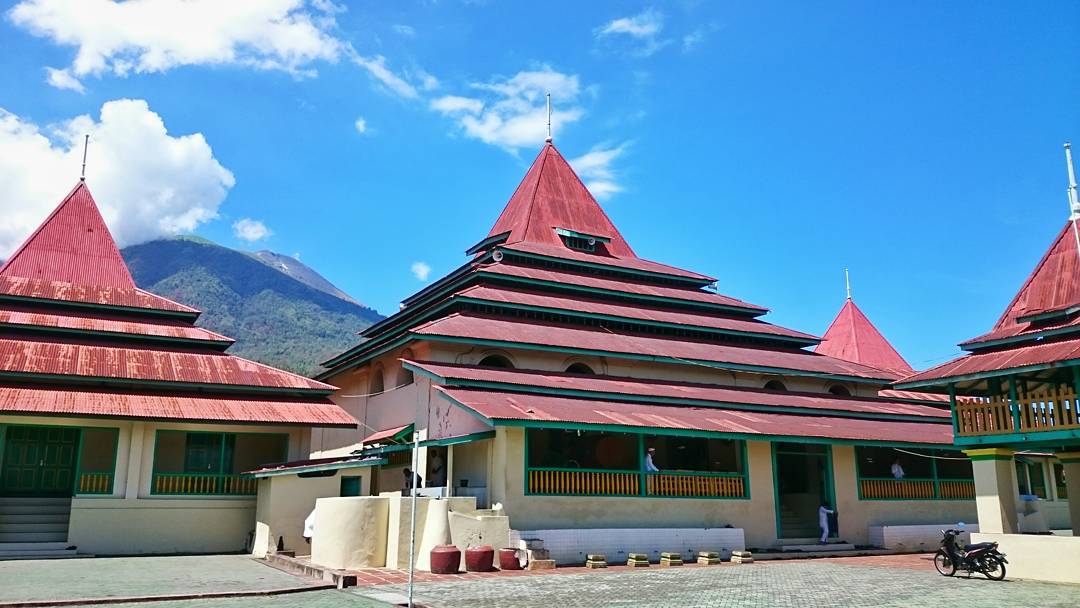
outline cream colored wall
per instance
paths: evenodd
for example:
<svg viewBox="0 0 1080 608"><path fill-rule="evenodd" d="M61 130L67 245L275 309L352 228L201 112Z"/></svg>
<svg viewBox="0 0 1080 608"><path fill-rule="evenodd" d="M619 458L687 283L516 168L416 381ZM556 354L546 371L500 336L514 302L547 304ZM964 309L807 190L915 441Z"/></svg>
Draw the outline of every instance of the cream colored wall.
<svg viewBox="0 0 1080 608"><path fill-rule="evenodd" d="M332 476L302 478L295 475L282 475L259 479L255 524L256 533L251 553L257 557L264 557L268 554L276 553L279 538L283 539L284 549L295 551L299 554L307 554L311 549L303 537L304 521L315 507L316 499L339 496L342 471Z"/></svg>
<svg viewBox="0 0 1080 608"><path fill-rule="evenodd" d="M1060 583L1080 584L1080 537L1048 535L1030 535L987 533L972 533L971 537L972 543L985 542L998 542L1000 551L1005 554L1008 561L1006 566L1008 578L1020 578Z"/></svg>
<svg viewBox="0 0 1080 608"><path fill-rule="evenodd" d="M386 562L387 531L389 500L381 497L328 497L317 500L315 526L311 549L311 561L315 564L336 569L352 569L384 566Z"/></svg>
<svg viewBox="0 0 1080 608"><path fill-rule="evenodd" d="M931 524L953 524L960 521L976 522L976 509L974 501L968 500L891 501L885 500L859 500L858 495L855 448L849 445L833 445L831 449L835 493L840 537L855 544L869 544L869 526Z"/></svg>

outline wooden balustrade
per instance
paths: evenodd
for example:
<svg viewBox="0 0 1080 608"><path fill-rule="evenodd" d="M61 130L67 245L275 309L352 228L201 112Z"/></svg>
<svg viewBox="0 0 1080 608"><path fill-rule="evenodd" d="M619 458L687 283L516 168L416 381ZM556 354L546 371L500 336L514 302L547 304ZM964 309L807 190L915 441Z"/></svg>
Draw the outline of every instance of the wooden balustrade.
<svg viewBox="0 0 1080 608"><path fill-rule="evenodd" d="M166 495L255 495L257 490L257 480L239 475L217 474L157 473L153 475L152 493Z"/></svg>
<svg viewBox="0 0 1080 608"><path fill-rule="evenodd" d="M113 477L111 472L81 472L78 479L76 494L110 494L112 491L112 479Z"/></svg>
<svg viewBox="0 0 1080 608"><path fill-rule="evenodd" d="M910 479L876 478L861 478L859 482L860 498L864 500L933 500L937 499L952 500L973 499L975 495L974 480L956 480Z"/></svg>
<svg viewBox="0 0 1080 608"><path fill-rule="evenodd" d="M956 403L958 434L962 436L976 436L1012 433L1035 433L1060 430L1080 429L1080 417L1078 417L1076 393L1071 387L1060 385L1048 389L1017 394L1017 403L1011 405L1006 394Z"/></svg>
<svg viewBox="0 0 1080 608"><path fill-rule="evenodd" d="M939 480L938 484L939 488L939 498L944 499L975 499L975 486L973 480Z"/></svg>
<svg viewBox="0 0 1080 608"><path fill-rule="evenodd" d="M692 497L711 498L746 498L745 479L741 476L719 474L681 473L649 473L579 469L549 469L535 468L528 470L528 492L532 494L598 496ZM641 484L643 476L646 481L644 493Z"/></svg>

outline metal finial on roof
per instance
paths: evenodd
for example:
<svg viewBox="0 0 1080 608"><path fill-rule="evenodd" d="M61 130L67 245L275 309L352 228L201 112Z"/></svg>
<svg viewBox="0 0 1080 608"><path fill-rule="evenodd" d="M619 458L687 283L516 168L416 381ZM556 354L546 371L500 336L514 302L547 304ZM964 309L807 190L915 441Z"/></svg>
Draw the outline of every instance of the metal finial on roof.
<svg viewBox="0 0 1080 608"><path fill-rule="evenodd" d="M846 267L844 270L845 278L846 296L848 300L852 300L852 292L849 271Z"/></svg>
<svg viewBox="0 0 1080 608"><path fill-rule="evenodd" d="M1069 182L1068 191L1068 196L1070 208L1070 219L1074 221L1080 218L1080 198L1078 198L1076 177L1071 152L1071 144L1067 141L1064 145L1066 158Z"/></svg>
<svg viewBox="0 0 1080 608"><path fill-rule="evenodd" d="M85 181L86 175L86 166L88 146L89 134L86 134L84 140L84 150L82 166L80 181Z"/></svg>
<svg viewBox="0 0 1080 608"><path fill-rule="evenodd" d="M550 143L553 141L552 134L551 121L552 115L551 96L550 92L546 94L547 108L547 133L546 142Z"/></svg>

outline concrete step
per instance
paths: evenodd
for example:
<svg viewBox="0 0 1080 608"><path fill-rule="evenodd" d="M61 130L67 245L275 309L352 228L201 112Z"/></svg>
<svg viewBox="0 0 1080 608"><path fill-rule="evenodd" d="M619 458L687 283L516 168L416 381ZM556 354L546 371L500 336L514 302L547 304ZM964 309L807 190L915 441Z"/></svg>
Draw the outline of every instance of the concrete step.
<svg viewBox="0 0 1080 608"><path fill-rule="evenodd" d="M33 524L37 523L41 524L62 523L66 525L70 518L70 512L62 512L60 513L36 513L14 514L0 514L0 525L7 524Z"/></svg>
<svg viewBox="0 0 1080 608"><path fill-rule="evenodd" d="M91 557L84 555L80 555L74 550L65 550L40 550L18 551L0 551L0 561L5 560L23 560L46 559L68 559L82 557Z"/></svg>
<svg viewBox="0 0 1080 608"><path fill-rule="evenodd" d="M48 551L67 550L71 545L66 542L0 542L0 552L44 551Z"/></svg>
<svg viewBox="0 0 1080 608"><path fill-rule="evenodd" d="M0 520L0 533L33 532L67 532L68 528L68 522L66 519L58 522L10 522L5 518Z"/></svg>
<svg viewBox="0 0 1080 608"><path fill-rule="evenodd" d="M0 517L5 517L10 515L31 514L70 514L70 505L30 505L8 505L0 508Z"/></svg>
<svg viewBox="0 0 1080 608"><path fill-rule="evenodd" d="M764 552L754 551L753 555L754 561L777 560L786 560L816 558L843 557L890 555L903 554L908 552L885 549L854 549L852 550L837 551L779 552Z"/></svg>
<svg viewBox="0 0 1080 608"><path fill-rule="evenodd" d="M781 550L785 552L823 552L828 553L840 551L849 551L855 549L855 545L846 543L829 543L827 544L810 544L788 545L782 545Z"/></svg>
<svg viewBox="0 0 1080 608"><path fill-rule="evenodd" d="M70 505L72 499L68 497L0 497L0 508L6 505L54 505L63 504Z"/></svg>
<svg viewBox="0 0 1080 608"><path fill-rule="evenodd" d="M795 537L795 536L778 539L774 544L777 547L788 545L817 545L820 541L820 529L817 534L809 536ZM829 538L827 542L830 544L842 544L847 542L841 539Z"/></svg>
<svg viewBox="0 0 1080 608"><path fill-rule="evenodd" d="M0 532L0 543L66 543L68 534L66 529L62 531L32 532Z"/></svg>

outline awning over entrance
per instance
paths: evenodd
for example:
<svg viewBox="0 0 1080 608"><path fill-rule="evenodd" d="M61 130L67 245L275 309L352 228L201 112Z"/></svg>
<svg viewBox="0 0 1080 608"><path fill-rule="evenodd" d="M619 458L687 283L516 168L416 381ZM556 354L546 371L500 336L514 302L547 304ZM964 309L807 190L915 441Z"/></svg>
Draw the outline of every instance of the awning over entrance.
<svg viewBox="0 0 1080 608"><path fill-rule="evenodd" d="M414 430L414 424L409 424L395 427L379 431L362 439L362 445L366 446L376 444L400 443L408 439Z"/></svg>
<svg viewBox="0 0 1080 608"><path fill-rule="evenodd" d="M377 466L388 463L385 458L372 457L347 456L349 457L335 457L297 461L265 466L245 473L252 475L257 478L307 473L330 472L343 469Z"/></svg>
<svg viewBox="0 0 1080 608"><path fill-rule="evenodd" d="M952 445L952 427L947 419L937 422L909 422L846 418L834 416L788 414L733 410L709 407L679 407L611 400L599 400L439 386L435 388L447 399L493 425L551 428L589 428L631 431L638 429L665 430L674 434L710 435L749 439L794 438L834 440L869 443Z"/></svg>

